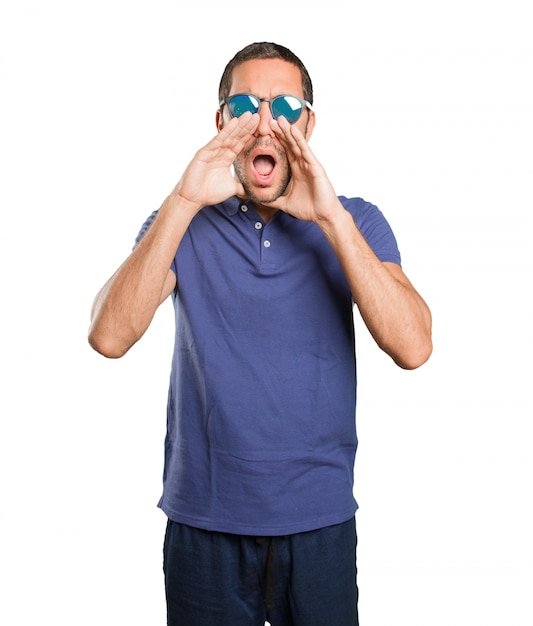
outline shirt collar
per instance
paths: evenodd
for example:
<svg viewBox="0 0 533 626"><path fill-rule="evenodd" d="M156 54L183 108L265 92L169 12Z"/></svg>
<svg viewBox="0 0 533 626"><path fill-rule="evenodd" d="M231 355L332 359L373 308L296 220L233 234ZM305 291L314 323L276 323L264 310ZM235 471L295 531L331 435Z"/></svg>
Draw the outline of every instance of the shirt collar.
<svg viewBox="0 0 533 626"><path fill-rule="evenodd" d="M239 210L243 206L249 208L253 207L253 204L247 202L236 197L237 196L233 196L218 205L219 209L225 213L230 217L236 215ZM277 217L277 219L288 219L292 220L296 218L282 211L278 211L274 217ZM283 216L280 218L279 216Z"/></svg>
<svg viewBox="0 0 533 626"><path fill-rule="evenodd" d="M234 216L238 211L241 206L246 203L235 196L233 196L221 203L219 206L228 216Z"/></svg>

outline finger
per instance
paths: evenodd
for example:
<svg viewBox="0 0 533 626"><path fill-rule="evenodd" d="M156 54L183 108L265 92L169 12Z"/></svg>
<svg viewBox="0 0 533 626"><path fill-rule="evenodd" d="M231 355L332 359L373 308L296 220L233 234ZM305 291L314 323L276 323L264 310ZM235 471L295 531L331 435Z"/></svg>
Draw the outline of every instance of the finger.
<svg viewBox="0 0 533 626"><path fill-rule="evenodd" d="M286 119L281 116L271 125L277 137L284 148L291 157L291 161L300 160L312 162L314 157L303 134L295 125L291 125Z"/></svg>
<svg viewBox="0 0 533 626"><path fill-rule="evenodd" d="M271 127L278 138L284 147L293 150L297 148L297 144L292 134L291 130L291 126L286 119L282 115L276 120L271 120Z"/></svg>
<svg viewBox="0 0 533 626"><path fill-rule="evenodd" d="M247 112L238 118L232 118L223 128L219 134L218 137L221 142L223 147L232 151L236 157L241 152L244 146L255 131L259 123L260 119L259 115Z"/></svg>
<svg viewBox="0 0 533 626"><path fill-rule="evenodd" d="M310 147L308 142L301 130L295 125L290 125L287 121L286 130L288 134L289 132L293 146L298 146L292 148L304 157L306 161L311 162L317 162L316 158Z"/></svg>

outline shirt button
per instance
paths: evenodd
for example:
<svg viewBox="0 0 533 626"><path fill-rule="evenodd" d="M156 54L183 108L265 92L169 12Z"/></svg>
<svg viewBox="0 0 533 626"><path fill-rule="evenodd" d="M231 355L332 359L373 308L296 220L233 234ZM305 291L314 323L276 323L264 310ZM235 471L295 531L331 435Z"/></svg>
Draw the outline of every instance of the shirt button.
<svg viewBox="0 0 533 626"><path fill-rule="evenodd" d="M262 227L262 223L260 222L256 222L255 224L255 228L256 230L260 230Z"/></svg>
<svg viewBox="0 0 533 626"><path fill-rule="evenodd" d="M242 212L246 212L248 211L248 207L245 205L243 205L240 207Z"/></svg>
<svg viewBox="0 0 533 626"><path fill-rule="evenodd" d="M271 244L272 243L268 240L265 240L263 244L265 246L263 247L269 248Z"/></svg>

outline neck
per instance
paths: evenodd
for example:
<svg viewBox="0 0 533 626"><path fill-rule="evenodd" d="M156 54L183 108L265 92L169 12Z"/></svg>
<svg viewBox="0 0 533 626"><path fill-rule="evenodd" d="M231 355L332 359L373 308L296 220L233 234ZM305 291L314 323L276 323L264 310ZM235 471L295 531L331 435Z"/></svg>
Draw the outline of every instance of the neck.
<svg viewBox="0 0 533 626"><path fill-rule="evenodd" d="M253 203L255 209L264 222L267 223L274 215L278 210L277 208L270 207L255 203Z"/></svg>

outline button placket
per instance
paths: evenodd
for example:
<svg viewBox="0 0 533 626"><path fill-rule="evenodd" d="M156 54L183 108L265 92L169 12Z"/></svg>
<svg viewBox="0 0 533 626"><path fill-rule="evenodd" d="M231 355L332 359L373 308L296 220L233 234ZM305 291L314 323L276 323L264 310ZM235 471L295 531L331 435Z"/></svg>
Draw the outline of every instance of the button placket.
<svg viewBox="0 0 533 626"><path fill-rule="evenodd" d="M275 230L271 224L267 224L262 228L261 235L261 263L264 269L268 268L272 268L275 266L274 257L274 249L272 237L275 231Z"/></svg>
<svg viewBox="0 0 533 626"><path fill-rule="evenodd" d="M250 220L258 236L260 248L259 252L260 256L260 263L265 269L274 267L272 256L273 252L271 238L266 238L267 232L271 232L270 224L264 224L252 210L245 204L241 204L239 208L242 213Z"/></svg>

